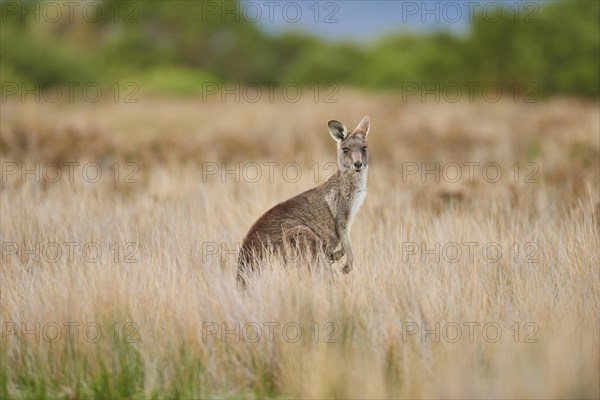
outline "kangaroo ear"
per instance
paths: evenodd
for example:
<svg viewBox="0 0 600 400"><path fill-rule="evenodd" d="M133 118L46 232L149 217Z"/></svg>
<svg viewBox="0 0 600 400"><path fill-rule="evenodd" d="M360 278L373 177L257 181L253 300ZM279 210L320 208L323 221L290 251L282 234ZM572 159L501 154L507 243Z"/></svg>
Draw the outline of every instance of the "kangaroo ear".
<svg viewBox="0 0 600 400"><path fill-rule="evenodd" d="M333 139L339 142L343 141L347 136L348 134L346 127L340 122L335 120L330 120L328 123L328 127L331 135Z"/></svg>
<svg viewBox="0 0 600 400"><path fill-rule="evenodd" d="M369 116L365 116L358 125L355 129L354 133L360 133L364 134L365 138L367 136L370 128L370 118Z"/></svg>

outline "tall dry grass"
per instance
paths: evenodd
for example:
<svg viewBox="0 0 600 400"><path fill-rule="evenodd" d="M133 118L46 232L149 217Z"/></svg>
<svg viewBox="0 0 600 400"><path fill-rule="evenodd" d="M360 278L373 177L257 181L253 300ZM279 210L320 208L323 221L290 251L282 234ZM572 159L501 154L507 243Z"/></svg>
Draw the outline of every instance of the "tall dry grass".
<svg viewBox="0 0 600 400"><path fill-rule="evenodd" d="M67 104L5 103L0 112L0 143L4 178L0 188L2 368L2 398L49 397L257 397L376 398L599 398L600 239L598 222L600 133L598 103L556 99L537 104L494 103L403 103L400 97L344 91L338 104L269 102L252 104L145 98L138 104ZM245 294L235 286L236 250L251 223L270 206L325 179L336 149L324 125L331 117L353 125L364 115L371 115L369 193L351 231L356 264L350 275L339 274L339 265L310 272L307 268L285 268L274 260L252 283ZM496 163L503 175L494 183L475 166L473 178L450 182L449 176L420 175L421 169L458 164L466 175L468 165ZM81 176L83 166L93 162L104 168L102 178L93 184ZM70 183L66 162L79 162ZM21 176L23 168L33 169L37 161L41 173ZM257 180L249 162L257 162L263 175ZM283 168L294 161L303 173L295 182L294 167ZM56 165L63 167L63 178L53 183ZM270 178L268 162L277 162Z"/></svg>

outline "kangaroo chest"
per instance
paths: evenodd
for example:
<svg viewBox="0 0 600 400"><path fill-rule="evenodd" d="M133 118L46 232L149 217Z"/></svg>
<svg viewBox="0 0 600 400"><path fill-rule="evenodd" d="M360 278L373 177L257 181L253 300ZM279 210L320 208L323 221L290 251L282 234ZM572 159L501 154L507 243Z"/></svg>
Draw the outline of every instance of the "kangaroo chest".
<svg viewBox="0 0 600 400"><path fill-rule="evenodd" d="M364 189L358 190L353 193L350 198L350 204L348 218L348 226L351 225L359 209L364 201L366 197L367 191L365 187Z"/></svg>
<svg viewBox="0 0 600 400"><path fill-rule="evenodd" d="M326 194L325 199L333 215L338 221L343 226L349 227L353 221L357 213L365 199L367 194L366 183L366 174L358 180L344 182L331 188Z"/></svg>

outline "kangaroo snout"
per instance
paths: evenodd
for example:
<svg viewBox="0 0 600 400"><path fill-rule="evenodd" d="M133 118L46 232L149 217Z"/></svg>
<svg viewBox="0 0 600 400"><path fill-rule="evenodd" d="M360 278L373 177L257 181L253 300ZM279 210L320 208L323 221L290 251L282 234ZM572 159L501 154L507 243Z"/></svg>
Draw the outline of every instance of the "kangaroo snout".
<svg viewBox="0 0 600 400"><path fill-rule="evenodd" d="M362 167L363 166L362 161L355 161L354 164L353 164L356 171L359 171Z"/></svg>

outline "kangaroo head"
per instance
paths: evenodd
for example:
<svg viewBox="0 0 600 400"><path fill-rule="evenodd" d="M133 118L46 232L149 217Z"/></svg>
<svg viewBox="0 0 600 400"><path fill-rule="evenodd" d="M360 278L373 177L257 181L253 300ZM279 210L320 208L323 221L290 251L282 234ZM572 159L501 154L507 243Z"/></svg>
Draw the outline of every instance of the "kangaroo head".
<svg viewBox="0 0 600 400"><path fill-rule="evenodd" d="M370 128L370 118L366 115L350 135L345 126L338 121L332 120L328 122L328 127L331 135L337 142L337 146L338 164L340 171L359 172L365 170L368 165L368 151L366 139Z"/></svg>

